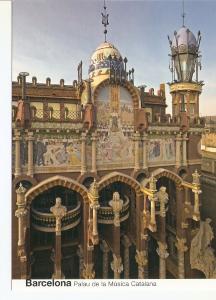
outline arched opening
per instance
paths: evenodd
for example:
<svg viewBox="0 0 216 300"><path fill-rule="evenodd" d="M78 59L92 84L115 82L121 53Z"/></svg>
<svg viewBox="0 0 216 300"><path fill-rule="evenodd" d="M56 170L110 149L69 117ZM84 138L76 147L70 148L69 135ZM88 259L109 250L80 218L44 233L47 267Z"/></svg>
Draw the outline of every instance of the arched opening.
<svg viewBox="0 0 216 300"><path fill-rule="evenodd" d="M156 201L156 219L158 230L163 230L157 235L160 236L160 241L162 237L167 246L167 252L170 254L166 260L166 264L167 268L166 273L166 278L173 278L177 271L177 265L178 259L177 255L178 255L176 244L176 237L177 231L176 233L177 219L177 191L176 187L177 183L174 180L174 178L168 178L163 173L161 177L157 178L156 188L158 192L162 186L166 187L166 191L168 195L169 200L165 207L166 212L165 225L164 230L159 225L159 221L160 203ZM155 237L153 234L150 238L148 245L149 257L149 274L150 278L159 278L159 256L157 250L159 247L156 235ZM175 268L174 273L172 268ZM169 266L173 266L170 269Z"/></svg>
<svg viewBox="0 0 216 300"><path fill-rule="evenodd" d="M68 188L58 185L46 190L38 195L31 201L30 210L30 252L32 255L31 278L51 278L53 274L54 270L55 240L55 219L50 211L50 208L55 205L55 201L57 197L60 197L62 201L62 205L66 206L68 214L62 220L61 246L62 260L62 271L66 278L79 278L79 260L77 254L77 248L80 242L79 228L81 207L82 199L81 195L77 192Z"/></svg>
<svg viewBox="0 0 216 300"><path fill-rule="evenodd" d="M117 192L119 193L120 198L123 202L123 207L120 213L120 227L116 229L113 223L106 222L99 223L99 231L100 239L106 241L111 247L111 251L109 251L108 258L109 263L108 272L108 278L113 278L114 274L112 268L111 270L110 264L113 260L113 251L117 251L118 255L121 257L124 270L120 273L120 278L124 279L126 266L125 265L126 261L124 260L125 256L125 251L128 251L128 262L127 269L129 269L129 278L137 278L138 274L137 268L137 264L135 260L135 256L136 248L131 241L129 248L127 247L123 241L123 238L133 236L136 231L136 192L134 188L128 183L121 181L116 178L116 181L112 180L102 187L99 192L99 199L101 210L109 208L112 213L112 220L113 218L113 213L111 205L110 207L110 202L113 198L113 194ZM95 268L99 274L97 278L102 278L102 267L103 254L102 250L98 248L98 250L95 262ZM102 220L105 217L101 216Z"/></svg>

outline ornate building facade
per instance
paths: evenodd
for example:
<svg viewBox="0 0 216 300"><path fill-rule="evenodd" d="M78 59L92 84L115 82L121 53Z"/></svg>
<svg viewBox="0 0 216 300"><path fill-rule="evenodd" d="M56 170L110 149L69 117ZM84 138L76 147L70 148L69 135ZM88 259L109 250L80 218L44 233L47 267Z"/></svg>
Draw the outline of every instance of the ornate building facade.
<svg viewBox="0 0 216 300"><path fill-rule="evenodd" d="M172 81L169 85L172 98L173 114L166 114L166 104L165 85L161 84L156 94L153 89L145 92L145 86L136 87L134 83L134 69L127 70L127 61L113 44L106 41L108 18L105 6L103 16L103 23L105 27L105 40L91 55L88 80L82 78L82 61L78 67L78 80L74 80L73 85L65 85L62 78L59 85L53 84L48 77L45 83L38 83L34 76L31 83L26 80L28 73L20 73L12 88L13 116L13 193L13 278L184 278L213 277L213 272L202 268L203 261L197 261L202 249L197 246L203 237L199 230L205 227L207 232L211 231L208 221L200 223L200 185L202 120L199 116L199 98L203 84L198 78L200 32L196 39L192 32L184 26L176 33L170 42Z"/></svg>

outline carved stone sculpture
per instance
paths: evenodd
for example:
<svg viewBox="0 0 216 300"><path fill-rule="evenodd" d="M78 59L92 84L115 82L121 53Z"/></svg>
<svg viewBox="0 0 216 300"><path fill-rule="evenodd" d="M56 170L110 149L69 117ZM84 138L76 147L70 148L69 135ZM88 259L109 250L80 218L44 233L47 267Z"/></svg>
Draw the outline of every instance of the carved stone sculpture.
<svg viewBox="0 0 216 300"><path fill-rule="evenodd" d="M206 278L216 278L216 257L214 256L214 252L210 245L211 242L214 237L212 229L210 225L211 220L209 219L204 220L206 221L201 221L200 223L200 227L197 233L193 239L191 243L190 254L190 261L191 267L192 269L196 269L201 271L205 274Z"/></svg>

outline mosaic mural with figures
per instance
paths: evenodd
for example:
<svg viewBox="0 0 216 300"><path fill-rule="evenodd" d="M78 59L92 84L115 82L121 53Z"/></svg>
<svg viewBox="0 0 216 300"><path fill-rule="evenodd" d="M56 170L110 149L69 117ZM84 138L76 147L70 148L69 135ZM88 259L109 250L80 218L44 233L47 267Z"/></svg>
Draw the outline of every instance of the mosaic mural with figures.
<svg viewBox="0 0 216 300"><path fill-rule="evenodd" d="M67 139L63 140L57 139L43 139L41 138L36 141L34 145L34 161L36 166L61 166L65 165L70 166L75 166L80 165L80 143L79 139Z"/></svg>
<svg viewBox="0 0 216 300"><path fill-rule="evenodd" d="M171 138L165 138L163 139L158 139L150 140L148 146L148 160L153 162L156 161L173 161L175 158L175 141Z"/></svg>
<svg viewBox="0 0 216 300"><path fill-rule="evenodd" d="M105 163L114 163L126 161L133 163L134 153L132 135L133 130L134 118L133 104L131 96L128 91L124 88L119 86L114 85L110 85L101 89L99 92L96 103L97 103L97 116L99 140L98 144L97 153L97 161L98 165Z"/></svg>

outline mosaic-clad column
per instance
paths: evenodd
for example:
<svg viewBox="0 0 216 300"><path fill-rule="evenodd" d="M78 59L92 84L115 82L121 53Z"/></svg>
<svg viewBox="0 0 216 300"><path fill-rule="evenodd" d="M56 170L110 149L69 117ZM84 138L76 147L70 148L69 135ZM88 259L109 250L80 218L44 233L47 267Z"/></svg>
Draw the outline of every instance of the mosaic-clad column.
<svg viewBox="0 0 216 300"><path fill-rule="evenodd" d="M22 279L26 279L29 277L28 270L29 270L28 265L28 254L26 251L26 240L25 236L26 228L26 219L28 214L28 210L26 208L25 201L25 197L26 189L22 186L21 182L19 187L16 191L17 195L17 204L18 208L15 213L15 215L18 219L18 255L20 262L20 278Z"/></svg>
<svg viewBox="0 0 216 300"><path fill-rule="evenodd" d="M109 250L110 250L105 240L103 240L100 246L101 249L103 253L103 267L102 265L103 271L102 269L103 273L102 275L103 279L108 279L108 274L109 262L109 258L108 253L109 255Z"/></svg>
<svg viewBox="0 0 216 300"><path fill-rule="evenodd" d="M176 246L178 250L178 278L180 279L184 279L185 277L185 267L184 254L188 249L186 245L185 246L186 240L185 238L177 238L177 241Z"/></svg>
<svg viewBox="0 0 216 300"><path fill-rule="evenodd" d="M98 134L94 133L92 135L91 141L92 139L92 170L90 170L94 173L98 172L97 171L96 158L96 147L97 135Z"/></svg>
<svg viewBox="0 0 216 300"><path fill-rule="evenodd" d="M134 153L135 151L134 156L135 154L134 159L134 170L136 171L140 169L139 154L139 150L140 136L139 132L135 132L137 133L134 133L134 151L135 149Z"/></svg>
<svg viewBox="0 0 216 300"><path fill-rule="evenodd" d="M81 245L78 246L77 254L79 258L79 278L82 279L83 270L84 266L84 255L83 250Z"/></svg>
<svg viewBox="0 0 216 300"><path fill-rule="evenodd" d="M176 168L179 168L181 165L181 143L182 139L181 138L181 134L178 134L175 140L176 140Z"/></svg>
<svg viewBox="0 0 216 300"><path fill-rule="evenodd" d="M25 227L24 229L25 223L25 218L27 214L27 210L25 206L25 198L26 188L22 186L21 182L20 185L18 189L16 190L17 196L17 204L18 208L15 213L15 215L18 219L18 246L24 246L25 242Z"/></svg>
<svg viewBox="0 0 216 300"><path fill-rule="evenodd" d="M138 265L138 278L140 279L144 279L145 277L145 267L146 267L148 263L147 252L144 250L138 251L137 249L135 258Z"/></svg>
<svg viewBox="0 0 216 300"><path fill-rule="evenodd" d="M148 163L147 158L148 148L147 150L148 146L148 135L145 133L144 132L143 139L143 169L147 169L148 167Z"/></svg>
<svg viewBox="0 0 216 300"><path fill-rule="evenodd" d="M67 211L66 207L61 205L61 198L57 197L56 200L56 204L50 208L51 213L52 212L56 219L56 224L55 231L56 235L55 248L55 262L53 278L57 279L61 279L64 278L64 274L62 273L61 266L61 260L62 256L61 251L61 222L62 218L66 215L66 211Z"/></svg>
<svg viewBox="0 0 216 300"><path fill-rule="evenodd" d="M33 140L34 142L33 132L29 132L28 135L28 170L27 175L32 176L33 176Z"/></svg>
<svg viewBox="0 0 216 300"><path fill-rule="evenodd" d="M126 236L124 236L122 240L122 243L124 247L124 277L125 279L129 279L130 277L130 253L129 249L131 245L131 243L128 237Z"/></svg>
<svg viewBox="0 0 216 300"><path fill-rule="evenodd" d="M20 154L21 156L20 149L20 145L21 139L20 134L21 133L17 132L16 131L14 139L15 143L15 170L14 174L16 177L20 175L21 175L21 159Z"/></svg>
<svg viewBox="0 0 216 300"><path fill-rule="evenodd" d="M111 263L111 269L113 270L114 274L114 279L120 279L120 275L123 270L122 260L121 257L117 257L114 253L113 255L113 261Z"/></svg>
<svg viewBox="0 0 216 300"><path fill-rule="evenodd" d="M157 248L157 252L159 256L159 278L161 279L165 279L166 277L166 260L169 255L169 253L167 251L167 244L165 243L161 243L163 242L158 241L158 245L159 247Z"/></svg>
<svg viewBox="0 0 216 300"><path fill-rule="evenodd" d="M86 171L86 133L82 133L81 138L81 174L84 174Z"/></svg>
<svg viewBox="0 0 216 300"><path fill-rule="evenodd" d="M186 132L183 136L183 166L187 166L187 143L188 137L187 139L187 134Z"/></svg>

